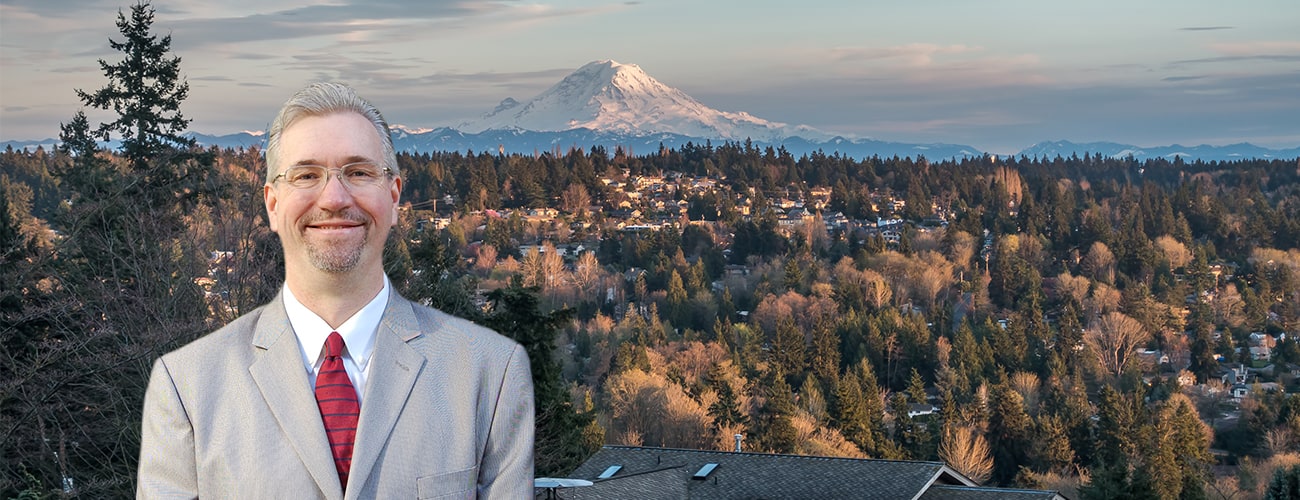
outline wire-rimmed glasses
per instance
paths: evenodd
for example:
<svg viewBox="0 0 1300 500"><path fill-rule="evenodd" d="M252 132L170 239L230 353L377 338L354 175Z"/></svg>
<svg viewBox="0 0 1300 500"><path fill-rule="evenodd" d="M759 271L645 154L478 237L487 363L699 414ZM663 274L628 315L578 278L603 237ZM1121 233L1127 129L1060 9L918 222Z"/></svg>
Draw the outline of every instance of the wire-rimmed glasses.
<svg viewBox="0 0 1300 500"><path fill-rule="evenodd" d="M351 188L366 188L378 186L392 176L392 170L387 167L380 167L372 162L364 161L346 164L336 168L331 168L320 165L305 164L292 166L282 171L272 179L272 183L283 179L293 188L301 190L311 190L321 187L326 184L331 173L337 172L337 176L344 185Z"/></svg>

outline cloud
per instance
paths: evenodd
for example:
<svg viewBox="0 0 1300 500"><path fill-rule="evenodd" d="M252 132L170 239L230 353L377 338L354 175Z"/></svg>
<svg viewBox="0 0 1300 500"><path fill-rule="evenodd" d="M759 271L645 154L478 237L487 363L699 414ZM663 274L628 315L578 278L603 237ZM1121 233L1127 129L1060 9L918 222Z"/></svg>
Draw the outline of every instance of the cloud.
<svg viewBox="0 0 1300 500"><path fill-rule="evenodd" d="M1248 57L1287 55L1293 56L1300 55L1300 41L1258 41L1254 42L1227 42L1210 44L1210 49L1227 56Z"/></svg>
<svg viewBox="0 0 1300 500"><path fill-rule="evenodd" d="M1193 64L1250 61L1295 62L1300 61L1300 41L1255 41L1251 42L1227 42L1213 43L1206 46L1219 56L1174 61L1172 64Z"/></svg>
<svg viewBox="0 0 1300 500"><path fill-rule="evenodd" d="M1261 61L1284 62L1300 62L1300 54L1292 55L1264 55L1223 56L1175 61L1171 64L1190 64L1213 63L1227 62L1248 61L1254 60Z"/></svg>
<svg viewBox="0 0 1300 500"><path fill-rule="evenodd" d="M241 16L221 17L199 17L159 22L158 26L185 35L177 39L178 49L192 49L205 46L322 37L329 39L346 40L369 39L377 34L400 27L412 28L412 24L456 20L493 14L511 7L495 2L476 2L472 3L446 0L407 2L396 0L383 0L371 2L351 1L326 5L312 5Z"/></svg>
<svg viewBox="0 0 1300 500"><path fill-rule="evenodd" d="M123 7L121 3L113 0L70 0L55 2L44 0L6 0L4 5L0 7L6 17L11 16L19 16L25 18L84 18L86 12L116 11L120 8L124 13L129 11L129 7Z"/></svg>
<svg viewBox="0 0 1300 500"><path fill-rule="evenodd" d="M1196 26L1192 27L1187 27L1179 28L1180 31L1205 31L1226 30L1235 29L1235 26Z"/></svg>
<svg viewBox="0 0 1300 500"><path fill-rule="evenodd" d="M1198 76L1172 76L1163 78L1162 81L1175 82L1190 81L1202 79L1206 78L1203 74Z"/></svg>
<svg viewBox="0 0 1300 500"><path fill-rule="evenodd" d="M911 66L929 66L933 64L935 56L942 55L962 54L982 51L982 47L974 47L963 45L943 45L924 43L914 43L905 45L881 48L867 47L849 47L833 49L831 53L834 58L840 61L861 61L900 60Z"/></svg>

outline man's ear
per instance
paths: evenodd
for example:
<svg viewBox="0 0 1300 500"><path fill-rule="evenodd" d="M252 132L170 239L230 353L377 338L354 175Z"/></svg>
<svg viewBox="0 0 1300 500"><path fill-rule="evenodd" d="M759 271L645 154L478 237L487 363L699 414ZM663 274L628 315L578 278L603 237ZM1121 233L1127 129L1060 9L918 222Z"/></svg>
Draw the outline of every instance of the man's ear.
<svg viewBox="0 0 1300 500"><path fill-rule="evenodd" d="M264 200L270 228L274 232L278 232L278 217L276 217L276 211L278 207L278 199L276 191L269 183L264 186Z"/></svg>
<svg viewBox="0 0 1300 500"><path fill-rule="evenodd" d="M400 202L400 194L402 182L402 177L395 177L391 190L392 202L392 206L393 226L396 226L400 217L398 210Z"/></svg>

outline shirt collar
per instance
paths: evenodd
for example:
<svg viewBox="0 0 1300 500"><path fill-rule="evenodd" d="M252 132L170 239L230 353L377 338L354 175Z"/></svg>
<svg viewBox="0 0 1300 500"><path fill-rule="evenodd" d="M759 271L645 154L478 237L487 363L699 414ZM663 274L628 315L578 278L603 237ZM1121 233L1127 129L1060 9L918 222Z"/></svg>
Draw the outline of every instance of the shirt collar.
<svg viewBox="0 0 1300 500"><path fill-rule="evenodd" d="M343 356L350 357L357 366L364 370L372 352L376 333L388 301L391 286L385 276L383 289L361 309L337 328L331 328L327 322L300 302L293 294L287 285L282 287L283 301L290 324L297 337L304 364L312 373L323 357L325 340L331 332L338 331L347 345Z"/></svg>

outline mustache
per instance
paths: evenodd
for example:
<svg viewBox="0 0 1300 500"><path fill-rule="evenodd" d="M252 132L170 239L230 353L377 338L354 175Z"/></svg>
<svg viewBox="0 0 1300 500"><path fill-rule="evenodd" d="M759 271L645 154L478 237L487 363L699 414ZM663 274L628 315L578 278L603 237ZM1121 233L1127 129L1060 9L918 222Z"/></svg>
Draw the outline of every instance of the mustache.
<svg viewBox="0 0 1300 500"><path fill-rule="evenodd" d="M369 225L373 222L370 217L362 211L356 208L349 207L338 212L320 211L314 211L308 214L301 219L301 223L304 227L328 220L344 220L360 224Z"/></svg>

